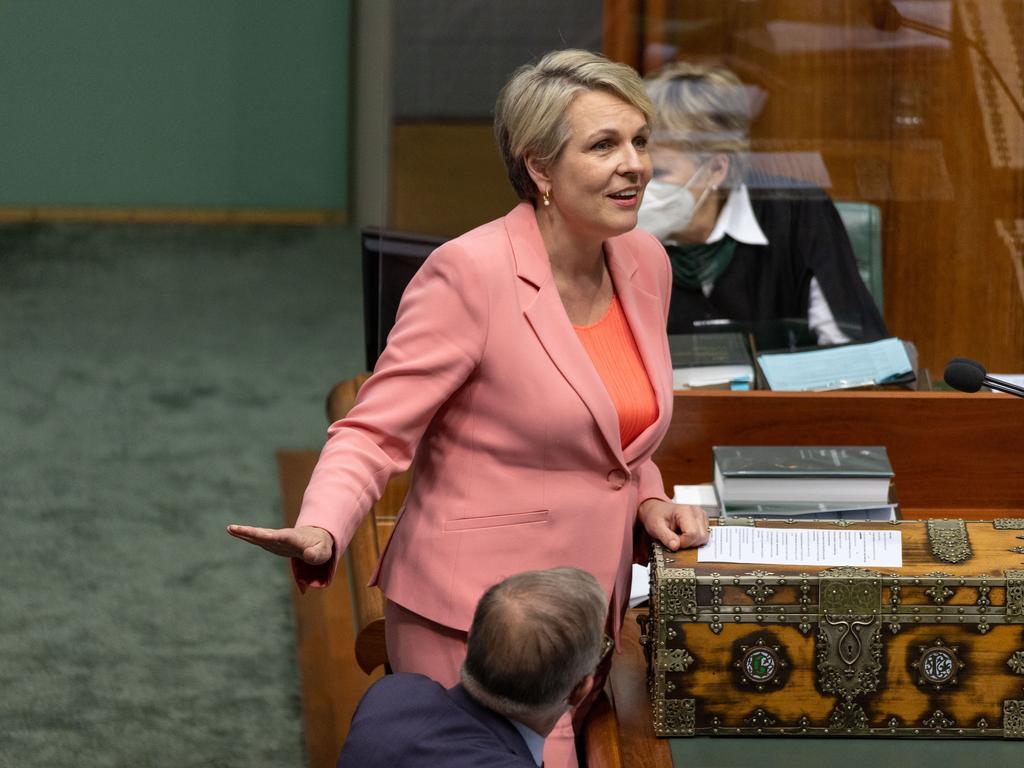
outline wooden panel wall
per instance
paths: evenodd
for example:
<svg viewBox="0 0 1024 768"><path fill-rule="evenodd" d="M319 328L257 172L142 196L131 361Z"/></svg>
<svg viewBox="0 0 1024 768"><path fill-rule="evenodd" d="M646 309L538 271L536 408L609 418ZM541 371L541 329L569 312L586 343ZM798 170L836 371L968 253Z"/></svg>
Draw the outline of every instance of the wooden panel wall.
<svg viewBox="0 0 1024 768"><path fill-rule="evenodd" d="M396 122L392 128L390 211L389 226L398 230L444 236L455 236L508 212L519 201L509 182L495 143L492 122L482 121L435 122L423 121Z"/></svg>
<svg viewBox="0 0 1024 768"><path fill-rule="evenodd" d="M895 473L896 493L904 518L965 517L984 519L1019 516L1024 507L1024 484L1020 480L1019 458L1024 449L1024 412L1018 399L1002 394L895 391L859 391L808 393L784 392L735 392L719 390L693 390L675 393L671 427L654 457L670 494L674 485L708 483L713 476L712 447L716 445L885 445Z"/></svg>
<svg viewBox="0 0 1024 768"><path fill-rule="evenodd" d="M894 5L874 0L831 0L825 4L795 0L657 0L605 0L606 12L637 35L606 36L607 54L648 71L673 58L710 61L729 65L742 79L763 89L768 97L753 129L754 151L820 151L832 179L831 195L838 199L870 201L883 209L886 319L893 332L917 343L923 363L935 373L955 354L976 357L992 371L1024 371L1024 95L1024 0L957 0L903 6L910 24L893 15Z"/></svg>

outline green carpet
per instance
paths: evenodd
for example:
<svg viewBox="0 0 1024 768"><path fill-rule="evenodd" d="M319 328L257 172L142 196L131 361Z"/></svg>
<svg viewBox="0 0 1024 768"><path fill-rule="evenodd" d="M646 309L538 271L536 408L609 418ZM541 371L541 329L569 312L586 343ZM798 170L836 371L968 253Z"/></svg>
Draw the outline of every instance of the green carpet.
<svg viewBox="0 0 1024 768"><path fill-rule="evenodd" d="M176 766L304 766L302 723L286 563L226 536L224 524L234 521L276 526L280 517L273 450L320 446L325 428L323 400L331 384L361 369L361 313L357 244L351 232L338 228L183 227L119 225L21 225L0 227L0 522L0 766Z"/></svg>

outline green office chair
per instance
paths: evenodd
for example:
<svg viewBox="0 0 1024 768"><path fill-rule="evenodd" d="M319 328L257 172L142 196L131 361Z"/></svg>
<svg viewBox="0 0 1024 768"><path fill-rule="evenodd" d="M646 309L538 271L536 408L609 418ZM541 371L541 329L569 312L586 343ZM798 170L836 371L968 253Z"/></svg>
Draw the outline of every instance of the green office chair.
<svg viewBox="0 0 1024 768"><path fill-rule="evenodd" d="M859 273L867 286L880 312L883 311L882 251L880 209L871 203L838 201L835 204L848 234L855 256Z"/></svg>

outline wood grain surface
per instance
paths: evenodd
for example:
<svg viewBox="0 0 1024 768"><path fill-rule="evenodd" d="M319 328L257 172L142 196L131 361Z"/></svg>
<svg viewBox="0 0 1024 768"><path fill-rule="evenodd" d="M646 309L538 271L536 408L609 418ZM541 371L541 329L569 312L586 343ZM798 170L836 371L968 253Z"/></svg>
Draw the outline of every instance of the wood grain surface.
<svg viewBox="0 0 1024 768"><path fill-rule="evenodd" d="M608 689L619 725L618 746L623 766L630 768L673 768L668 740L655 737L647 682L645 660L639 641L640 631L635 618L647 610L632 609L628 612L623 625L620 652L616 653L609 676Z"/></svg>
<svg viewBox="0 0 1024 768"><path fill-rule="evenodd" d="M947 563L933 554L925 521L904 521L895 526L885 523L857 524L855 530L900 530L904 555L902 568L875 569L883 574L880 591L881 623L878 627L882 660L877 690L857 697L867 714L869 728L885 728L891 717L898 717L902 727L918 727L939 710L961 728L974 728L982 718L993 728L1002 728L1004 700L1021 698L1021 679L1006 662L1024 648L1019 625L996 623L996 611L1006 604L1006 588L997 585L1007 571L1024 569L1024 554L1013 551L1020 546L1020 529L997 529L989 521L969 521L964 524L971 555L960 563ZM754 606L751 588L728 586L721 591L723 627L716 634L706 622L673 621L676 633L665 641L669 649L685 649L694 659L685 672L666 673L674 687L670 697L695 699L696 727L707 729L716 717L723 727L744 727L744 720L760 707L780 724L789 728L806 715L812 727L825 727L838 697L820 693L817 630L802 634L791 612L786 621L776 620L775 604L790 613L799 602L793 585L799 574L814 573L824 569L790 565L762 566L772 591L761 596L764 622L733 624L728 616L733 608ZM745 649L761 643L781 649L780 685L757 692L734 665ZM915 666L925 651L939 643L952 649L963 666L954 681L940 686L925 684ZM693 568L698 576L714 571L726 585L732 576L748 574L759 565L725 563L700 563L695 549L664 554L666 568ZM884 582L891 573L905 579L898 594L900 615L898 631L893 632L885 607L894 593ZM981 633L975 623L960 623L960 611L979 614L978 600L984 595L991 603L994 621ZM945 590L938 603L934 586L913 584L914 577L942 578ZM976 584L957 584L958 577L991 578L992 584L984 594ZM711 606L711 587L698 585L695 599L701 608ZM758 527L786 529L787 523L759 521ZM829 523L804 523L799 527L835 530ZM785 587L774 584L779 577L788 578ZM810 598L817 602L816 586Z"/></svg>
<svg viewBox="0 0 1024 768"><path fill-rule="evenodd" d="M1024 516L1024 485L1020 469L1024 448L1024 402L1007 395L939 392L877 391L798 393L693 390L676 393L671 428L654 458L671 496L673 484L698 484L712 481L712 445L886 445L895 474L896 492L904 518L969 517L982 518Z"/></svg>

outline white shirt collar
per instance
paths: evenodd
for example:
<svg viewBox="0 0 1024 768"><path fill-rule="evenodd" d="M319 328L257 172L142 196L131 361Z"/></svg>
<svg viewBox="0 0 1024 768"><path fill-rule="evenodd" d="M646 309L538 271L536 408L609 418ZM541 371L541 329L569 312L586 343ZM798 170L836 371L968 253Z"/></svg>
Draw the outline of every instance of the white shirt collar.
<svg viewBox="0 0 1024 768"><path fill-rule="evenodd" d="M738 242L753 245L768 245L768 240L754 215L747 186L745 184L732 189L711 233L706 242L710 243L718 240L727 234Z"/></svg>
<svg viewBox="0 0 1024 768"><path fill-rule="evenodd" d="M513 719L509 719L509 721L521 735L530 751L535 763L540 767L543 763L544 737L534 731L521 723Z"/></svg>

